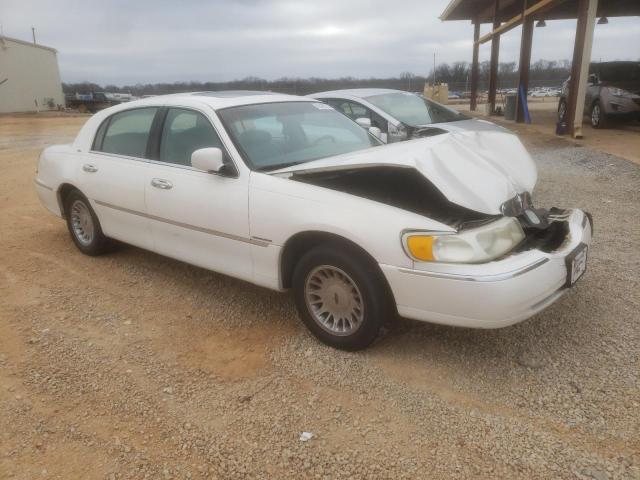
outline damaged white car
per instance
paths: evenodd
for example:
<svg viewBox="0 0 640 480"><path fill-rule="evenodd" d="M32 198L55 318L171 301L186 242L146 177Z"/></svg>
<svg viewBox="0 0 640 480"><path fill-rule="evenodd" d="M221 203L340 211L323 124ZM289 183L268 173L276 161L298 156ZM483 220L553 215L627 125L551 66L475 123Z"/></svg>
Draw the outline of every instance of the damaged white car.
<svg viewBox="0 0 640 480"><path fill-rule="evenodd" d="M51 211L66 220L73 241L82 252L94 256L107 250L111 238L276 290L292 289L300 316L313 335L333 347L356 350L373 342L385 320L395 315L442 324L483 328L503 327L524 320L557 300L585 272L592 227L590 217L581 210L533 209L530 194L536 182L536 166L515 135L498 131L449 133L387 146L334 109L313 99L259 92L203 92L149 98L106 109L89 119L72 144L49 147L41 155L35 182L40 201Z"/></svg>

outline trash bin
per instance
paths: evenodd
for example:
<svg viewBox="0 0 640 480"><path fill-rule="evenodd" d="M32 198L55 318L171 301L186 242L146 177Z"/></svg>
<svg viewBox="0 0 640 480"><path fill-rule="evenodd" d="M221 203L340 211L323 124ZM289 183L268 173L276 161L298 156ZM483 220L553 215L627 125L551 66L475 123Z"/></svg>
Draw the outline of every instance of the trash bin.
<svg viewBox="0 0 640 480"><path fill-rule="evenodd" d="M505 120L515 120L516 109L517 95L511 94L506 96L506 100L505 111L504 116Z"/></svg>

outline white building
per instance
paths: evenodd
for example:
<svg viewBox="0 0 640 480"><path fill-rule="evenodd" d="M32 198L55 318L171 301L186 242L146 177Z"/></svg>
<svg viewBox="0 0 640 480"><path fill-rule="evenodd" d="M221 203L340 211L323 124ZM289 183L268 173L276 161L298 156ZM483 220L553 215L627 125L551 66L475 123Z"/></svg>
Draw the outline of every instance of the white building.
<svg viewBox="0 0 640 480"><path fill-rule="evenodd" d="M64 96L62 90L57 58L57 51L52 48L7 37L0 35L0 113L21 112L30 112L46 110L55 110L60 106L64 107Z"/></svg>

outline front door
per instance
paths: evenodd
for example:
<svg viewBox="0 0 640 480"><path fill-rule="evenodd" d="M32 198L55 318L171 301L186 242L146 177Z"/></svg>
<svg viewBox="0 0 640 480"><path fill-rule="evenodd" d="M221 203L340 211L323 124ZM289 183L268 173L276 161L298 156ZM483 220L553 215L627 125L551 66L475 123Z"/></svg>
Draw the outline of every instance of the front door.
<svg viewBox="0 0 640 480"><path fill-rule="evenodd" d="M202 112L184 108L168 108L159 139L157 158L147 176L145 187L145 196L154 244L154 250L161 254L216 271L252 281L251 241L249 234L248 211L248 175L241 173L234 177L212 174L192 168L190 162L192 151L207 147L222 148L225 158L229 159L217 134L211 123Z"/></svg>

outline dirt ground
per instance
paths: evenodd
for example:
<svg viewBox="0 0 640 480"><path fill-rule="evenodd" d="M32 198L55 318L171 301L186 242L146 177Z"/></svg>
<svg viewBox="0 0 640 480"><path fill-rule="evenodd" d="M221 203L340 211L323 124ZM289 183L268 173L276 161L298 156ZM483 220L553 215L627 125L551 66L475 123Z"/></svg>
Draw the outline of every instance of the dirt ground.
<svg viewBox="0 0 640 480"><path fill-rule="evenodd" d="M527 140L539 167L539 182L533 197L539 205L580 206L594 213L595 235L586 276L555 305L530 320L506 329L489 331L449 328L401 319L365 353L338 352L316 342L297 320L291 298L128 246L98 258L84 256L72 245L64 224L39 205L32 182L39 152L45 145L70 141L87 117L31 116L0 116L0 479L249 478L558 478L575 479L640 478L640 230L640 167L619 158L537 135ZM301 431L314 433L310 441L300 441ZM640 150L640 136L632 147Z"/></svg>

